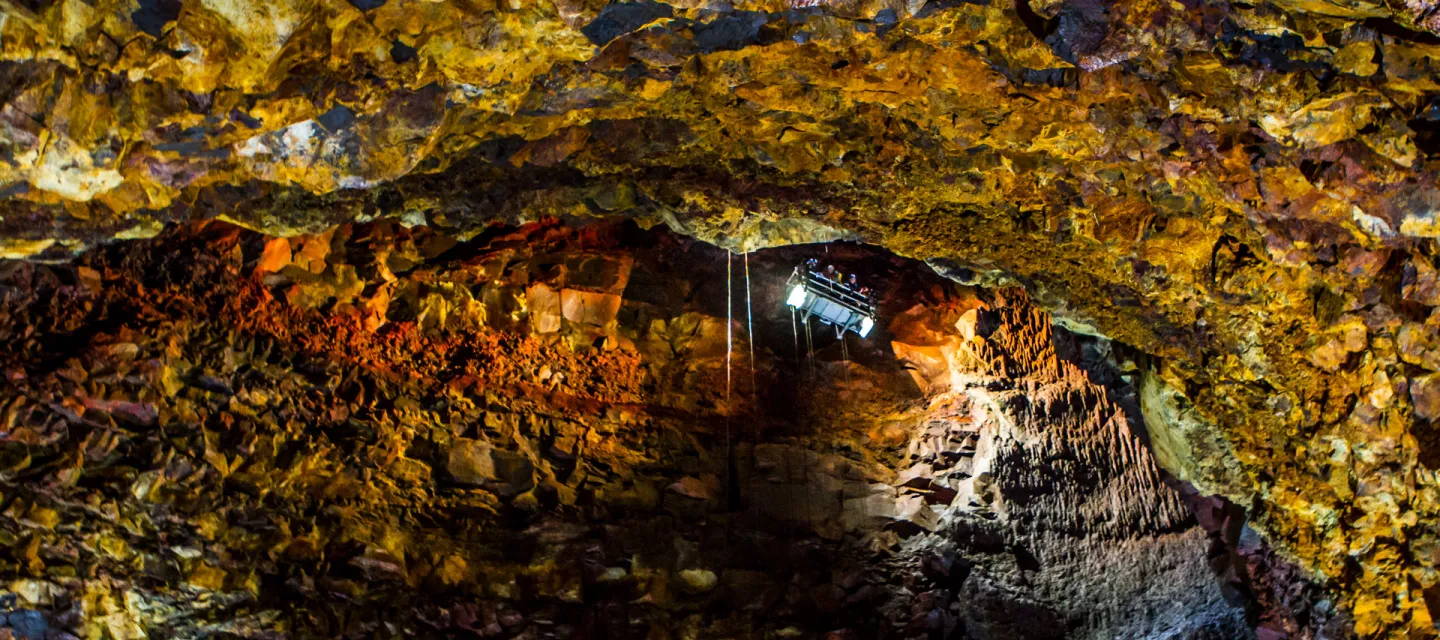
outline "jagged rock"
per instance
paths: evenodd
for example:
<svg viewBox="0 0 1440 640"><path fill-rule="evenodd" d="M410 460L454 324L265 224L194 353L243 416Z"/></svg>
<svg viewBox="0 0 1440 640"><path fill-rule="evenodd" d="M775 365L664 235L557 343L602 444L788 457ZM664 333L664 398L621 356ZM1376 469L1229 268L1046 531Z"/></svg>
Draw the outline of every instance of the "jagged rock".
<svg viewBox="0 0 1440 640"><path fill-rule="evenodd" d="M1410 383L1410 392L1417 416L1427 420L1434 420L1440 417L1440 378L1433 374L1414 377Z"/></svg>
<svg viewBox="0 0 1440 640"><path fill-rule="evenodd" d="M256 273L270 273L277 272L291 263L292 255L289 240L282 238L276 238L266 243L265 250L255 268Z"/></svg>
<svg viewBox="0 0 1440 640"><path fill-rule="evenodd" d="M461 483L479 485L497 478L496 465L493 455L493 447L487 442L465 439L457 439L451 446L447 470L456 481Z"/></svg>
<svg viewBox="0 0 1440 640"><path fill-rule="evenodd" d="M1199 564L1208 543L1205 532L1189 524L1191 513L1179 495L1163 482L1156 462L1114 397L1139 393L1124 383L1101 389L1088 374L1060 356L1050 323L1021 298L1008 296L993 312L991 338L975 344L969 358L950 362L951 388L933 395L902 460L910 465L893 480L901 492L897 516L912 526L908 532L929 554L918 559L922 569L944 577L956 563L937 560L962 554L952 540L988 541L994 554L967 564L964 596L957 599L967 633L980 637L1154 637L1172 634L1239 638L1248 633L1241 616ZM1070 588L1073 575L1086 575L1085 583L1096 595L1047 600L1028 597L1029 585L1049 584L1061 592ZM922 629L945 629L952 623L949 607L916 603L911 623ZM1185 433L1167 435L1166 456L1195 455ZM948 334L934 333L930 341L968 342L965 323L955 323ZM1144 573L1128 569L1133 557L1147 557ZM949 312L971 303L960 298L951 302ZM948 308L939 305L929 316L943 318ZM900 332L913 335L918 331L901 326Z"/></svg>
<svg viewBox="0 0 1440 640"><path fill-rule="evenodd" d="M522 283L419 291L366 290L387 276L338 267L356 246L318 233L350 220L395 220L473 234L496 222L616 214L734 248L859 238L943 265L967 282L1020 282L1070 327L1107 336L1141 352L1188 409L1166 465L1255 508L1257 527L1308 569L1336 580L1337 597L1366 636L1407 635L1427 625L1412 576L1436 570L1428 555L1387 550L1344 522L1355 496L1315 471L1331 466L1329 437L1364 453L1345 463L1357 487L1390 486L1390 474L1417 479L1392 493L1396 504L1415 505L1416 531L1394 538L1407 547L1437 528L1428 424L1410 422L1405 392L1389 404L1357 400L1376 369L1403 386L1409 365L1440 371L1440 343L1429 323L1437 202L1436 10L1429 0L1163 4L1146 2L649 2L451 3L408 1L196 3L191 2L6 2L0 33L5 61L0 256L55 259L117 239L152 238L165 222L226 219L284 236L316 235L291 243L293 262L268 276L287 279L286 302L309 309L359 309L366 331L379 331L393 316L443 334L484 324L559 332L552 307L529 319ZM712 321L698 331L636 336L638 345L691 345L679 358L714 357L727 324ZM1358 338L1331 328L1348 313L1368 317L1383 304L1397 313L1395 334ZM900 340L931 352L914 379L924 393L955 386L939 364L969 352ZM378 263L401 275L420 262L422 242ZM580 304L565 317L610 321L609 307ZM142 283L148 293L166 288L170 275ZM581 330L565 338L584 345L600 336Z"/></svg>
<svg viewBox="0 0 1440 640"><path fill-rule="evenodd" d="M1144 444L1124 374L1098 369L1105 360L1063 355L1050 318L1016 290L955 287L914 263L858 246L833 248L890 269L873 280L910 310L892 315L895 343L937 347L933 385L922 392L881 340L821 343L809 373L794 364L789 319L760 311L783 297L783 280L805 249L733 257L736 291L747 260L753 272L755 323L723 317L723 253L677 262L703 247L664 231L641 232L623 221L572 228L552 220L492 231L465 242L438 240L436 230L378 221L285 239L293 254L277 273L256 269L278 251L275 239L220 223L184 225L157 238L86 253L75 266L16 263L0 269L0 402L0 483L7 498L0 537L10 571L44 580L46 604L25 604L74 636L204 637L221 624L241 635L383 636L391 626L421 635L606 635L788 633L891 637L1009 629L986 611L1051 613L1079 623L1075 635L1135 637L1245 632L1243 610L1226 604L1206 562L1210 533L1192 525ZM1390 373L1368 345L1343 363L1373 450L1326 439L1325 486L1348 489L1359 514L1346 525L1373 548L1419 524L1375 478L1351 474L1356 462L1400 441L1391 421L1368 417L1406 402L1409 377ZM551 305L554 333L540 332L544 291L556 299L589 269L622 300L602 333L636 346L607 349ZM1337 298L1329 337L1380 342L1399 330L1397 312L1355 312ZM1176 431L1197 469L1217 456L1198 444L1222 432L1198 414ZM1296 574L1256 572L1268 595L1296 586L1330 594ZM1186 372L1162 370L1178 408L1179 402ZM984 306L970 340L961 318ZM1251 540L1237 556L1258 557L1265 547ZM1311 609L1315 627L1341 618ZM948 572L937 569L935 557L956 558ZM1266 612L1287 610L1271 596ZM995 588L966 591L975 579Z"/></svg>
<svg viewBox="0 0 1440 640"><path fill-rule="evenodd" d="M508 452L498 452L492 452L496 476L503 484L499 492L503 496L512 496L530 491L536 486L536 471L533 463L528 457Z"/></svg>

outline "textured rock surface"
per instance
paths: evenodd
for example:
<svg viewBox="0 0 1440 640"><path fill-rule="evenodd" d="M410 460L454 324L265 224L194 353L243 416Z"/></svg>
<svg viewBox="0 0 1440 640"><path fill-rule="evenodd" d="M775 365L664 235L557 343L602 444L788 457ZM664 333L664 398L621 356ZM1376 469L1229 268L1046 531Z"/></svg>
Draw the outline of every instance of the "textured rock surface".
<svg viewBox="0 0 1440 640"><path fill-rule="evenodd" d="M494 220L620 212L728 246L746 247L851 234L927 260L960 279L1011 279L1073 329L1101 333L1144 353L1144 400L1161 457L1176 475L1245 507L1264 536L1335 592L1362 637L1432 635L1440 526L1432 373L1440 369L1440 319L1435 280L1437 185L1437 14L1433 3L1338 0L1259 2L826 2L299 2L10 0L0 5L4 203L0 207L0 255L56 258L105 240L153 235L164 222L223 216L276 233L320 232L342 221L390 216L466 235ZM298 285L297 305L309 291L350 297L356 282L335 271ZM434 306L463 303L438 292Z"/></svg>
<svg viewBox="0 0 1440 640"><path fill-rule="evenodd" d="M934 380L924 419L907 448L903 487L920 495L936 514L927 534L905 541L906 548L922 548L943 558L959 554L981 562L958 595L962 600L990 602L962 609L966 629L977 638L1041 637L1136 638L1232 638L1250 636L1243 611L1223 598L1221 584L1206 565L1209 541L1178 493L1166 486L1141 437L1133 430L1115 390L1096 383L1085 371L1058 356L1048 316L1011 291L989 301L949 306L932 303L898 320L897 340L924 338L946 354L945 381ZM978 319L984 338L973 332Z"/></svg>
<svg viewBox="0 0 1440 640"><path fill-rule="evenodd" d="M909 304L925 291L932 314L896 314L896 340L922 333L972 352L924 395L883 346L856 347L853 360L818 330L815 360L791 363L788 323L771 318L782 289L769 281L790 259L756 257L760 344L752 374L742 323L734 322L735 357L728 391L720 251L624 227L494 229L472 243L381 222L279 241L223 224L184 228L155 239L98 250L65 267L8 261L0 278L0 336L15 347L0 354L6 438L0 440L1 568L10 578L1 630L18 637L918 637L984 638L1249 637L1261 592L1218 579L1207 558L1210 536L1169 486L1126 419L1125 395L1059 357L1047 317L1016 292L986 297L914 270L891 291ZM530 304L558 290L622 296L618 313L602 324L553 317L557 307ZM933 321L983 307L985 338ZM1281 575L1281 587L1305 586L1304 578Z"/></svg>

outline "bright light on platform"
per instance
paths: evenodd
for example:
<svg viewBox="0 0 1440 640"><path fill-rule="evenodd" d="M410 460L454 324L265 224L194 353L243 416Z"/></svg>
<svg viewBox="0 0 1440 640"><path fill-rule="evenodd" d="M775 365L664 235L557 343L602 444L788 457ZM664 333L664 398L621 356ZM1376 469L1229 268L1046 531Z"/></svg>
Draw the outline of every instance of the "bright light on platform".
<svg viewBox="0 0 1440 640"><path fill-rule="evenodd" d="M798 308L802 306L805 302L806 296L806 291L802 285L794 285L790 291L786 301L787 305Z"/></svg>
<svg viewBox="0 0 1440 640"><path fill-rule="evenodd" d="M874 323L872 319L868 317L864 317L861 321L858 334L861 338L865 338L873 327Z"/></svg>

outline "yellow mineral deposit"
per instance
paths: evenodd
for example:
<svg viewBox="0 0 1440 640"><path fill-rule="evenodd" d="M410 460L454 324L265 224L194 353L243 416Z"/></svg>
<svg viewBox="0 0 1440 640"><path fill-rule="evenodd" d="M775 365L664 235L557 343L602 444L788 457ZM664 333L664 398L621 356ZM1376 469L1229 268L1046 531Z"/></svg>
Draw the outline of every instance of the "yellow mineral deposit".
<svg viewBox="0 0 1440 640"><path fill-rule="evenodd" d="M0 0L0 563L0 638L680 637L961 638L1435 638L1440 595L1440 282L1440 8L1434 1L1134 0L537 0ZM830 325L786 279L810 259L856 277L876 302L863 332Z"/></svg>

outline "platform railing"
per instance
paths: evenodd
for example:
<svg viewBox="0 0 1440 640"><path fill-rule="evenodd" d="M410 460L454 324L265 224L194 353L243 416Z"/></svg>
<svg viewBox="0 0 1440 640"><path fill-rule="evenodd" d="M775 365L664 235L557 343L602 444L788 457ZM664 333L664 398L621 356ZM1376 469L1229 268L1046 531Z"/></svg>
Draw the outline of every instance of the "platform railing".
<svg viewBox="0 0 1440 640"><path fill-rule="evenodd" d="M796 267L791 277L791 283L801 279L808 289L814 289L821 293L826 298L838 303L855 312L865 316L873 317L874 307L868 299L847 286L828 278L822 273L809 270L802 265Z"/></svg>

